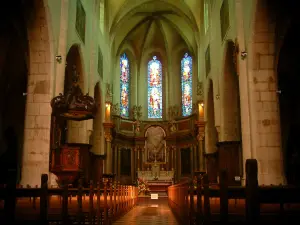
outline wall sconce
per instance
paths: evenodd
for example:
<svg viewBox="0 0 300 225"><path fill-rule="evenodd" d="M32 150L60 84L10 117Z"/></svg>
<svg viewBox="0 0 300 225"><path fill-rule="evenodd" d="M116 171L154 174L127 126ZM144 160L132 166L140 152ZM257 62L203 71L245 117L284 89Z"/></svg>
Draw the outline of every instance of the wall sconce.
<svg viewBox="0 0 300 225"><path fill-rule="evenodd" d="M202 101L198 102L198 119L199 121L203 119L204 117L204 103L205 102Z"/></svg>
<svg viewBox="0 0 300 225"><path fill-rule="evenodd" d="M105 104L106 108L110 107L110 102L106 102Z"/></svg>
<svg viewBox="0 0 300 225"><path fill-rule="evenodd" d="M242 51L241 54L241 59L244 60L247 56L247 52L246 51Z"/></svg>
<svg viewBox="0 0 300 225"><path fill-rule="evenodd" d="M62 61L62 56L60 55L56 55L56 61L60 64Z"/></svg>
<svg viewBox="0 0 300 225"><path fill-rule="evenodd" d="M216 96L217 101L218 100L220 99L220 95L218 93Z"/></svg>

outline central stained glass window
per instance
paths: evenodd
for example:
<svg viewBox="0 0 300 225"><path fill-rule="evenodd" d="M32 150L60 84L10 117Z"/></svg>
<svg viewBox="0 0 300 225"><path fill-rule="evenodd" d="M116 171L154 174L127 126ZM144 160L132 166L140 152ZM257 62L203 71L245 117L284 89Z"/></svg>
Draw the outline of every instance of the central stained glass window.
<svg viewBox="0 0 300 225"><path fill-rule="evenodd" d="M120 77L120 115L126 117L130 116L129 115L129 86L130 82L129 65L129 61L126 54L124 53L120 58L120 68L121 72Z"/></svg>
<svg viewBox="0 0 300 225"><path fill-rule="evenodd" d="M148 118L158 119L162 118L162 65L160 61L158 61L155 55L152 60L148 62Z"/></svg>
<svg viewBox="0 0 300 225"><path fill-rule="evenodd" d="M182 100L182 115L184 116L188 116L192 114L192 57L185 53L185 54L181 61L181 80Z"/></svg>

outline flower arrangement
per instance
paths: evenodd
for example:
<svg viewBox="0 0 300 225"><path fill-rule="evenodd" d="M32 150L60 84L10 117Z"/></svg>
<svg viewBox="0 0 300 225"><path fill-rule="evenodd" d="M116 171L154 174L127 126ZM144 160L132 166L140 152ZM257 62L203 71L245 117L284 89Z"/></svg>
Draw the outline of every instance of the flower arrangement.
<svg viewBox="0 0 300 225"><path fill-rule="evenodd" d="M141 178L139 178L137 179L138 189L138 194L143 193L146 195L147 195L151 192L150 191L148 183Z"/></svg>

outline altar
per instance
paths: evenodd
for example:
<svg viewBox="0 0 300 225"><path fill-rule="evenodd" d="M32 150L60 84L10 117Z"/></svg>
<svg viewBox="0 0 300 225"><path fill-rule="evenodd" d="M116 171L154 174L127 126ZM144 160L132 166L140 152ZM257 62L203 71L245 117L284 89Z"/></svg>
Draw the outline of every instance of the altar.
<svg viewBox="0 0 300 225"><path fill-rule="evenodd" d="M138 178L143 180L147 182L149 186L150 192L166 192L168 186L172 185L174 176L174 170L166 170L166 165L168 161L168 155L166 151L166 143L165 139L166 135L165 130L158 126L153 126L148 128L145 134L146 140L145 139L146 160L145 164L147 169L148 170L138 171Z"/></svg>
<svg viewBox="0 0 300 225"><path fill-rule="evenodd" d="M161 169L159 164L153 164L151 168L151 171L150 169L145 171L138 171L138 178L139 178L147 182L149 186L150 192L166 192L168 187L169 186L173 184L174 178L174 171L167 171L163 169Z"/></svg>

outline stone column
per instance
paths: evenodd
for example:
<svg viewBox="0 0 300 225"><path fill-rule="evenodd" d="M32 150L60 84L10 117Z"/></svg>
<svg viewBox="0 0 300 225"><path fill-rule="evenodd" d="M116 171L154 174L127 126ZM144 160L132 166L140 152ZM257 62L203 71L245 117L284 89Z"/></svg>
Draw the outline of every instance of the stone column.
<svg viewBox="0 0 300 225"><path fill-rule="evenodd" d="M115 146L114 151L114 172L116 175L117 177L118 171L118 146Z"/></svg>
<svg viewBox="0 0 300 225"><path fill-rule="evenodd" d="M134 155L134 149L131 149L131 177L133 182L135 178L135 170Z"/></svg>
<svg viewBox="0 0 300 225"><path fill-rule="evenodd" d="M174 160L175 162L174 157L174 147L171 147L171 170L174 170Z"/></svg>
<svg viewBox="0 0 300 225"><path fill-rule="evenodd" d="M140 163L140 150L138 147L137 152L137 169L138 171L141 170Z"/></svg>
<svg viewBox="0 0 300 225"><path fill-rule="evenodd" d="M169 148L166 148L166 166L165 170L169 170L169 163L170 165L169 160L170 160L169 157Z"/></svg>
<svg viewBox="0 0 300 225"><path fill-rule="evenodd" d="M144 160L143 159L144 155L144 151L142 148L140 151L140 169L143 170L144 170L143 166L143 162Z"/></svg>
<svg viewBox="0 0 300 225"><path fill-rule="evenodd" d="M192 156L194 156L193 152L194 154L193 148L195 147L191 146L190 147L190 159L191 165L190 166L191 170L191 174L193 178L194 170L194 157Z"/></svg>
<svg viewBox="0 0 300 225"><path fill-rule="evenodd" d="M118 149L118 158L117 162L118 166L118 170L117 175L120 180L121 174L121 170L120 172L121 168L121 149Z"/></svg>
<svg viewBox="0 0 300 225"><path fill-rule="evenodd" d="M198 167L199 161L197 158L197 146L193 146L193 161L194 165L193 170L196 171L197 171L197 170L199 166Z"/></svg>
<svg viewBox="0 0 300 225"><path fill-rule="evenodd" d="M133 152L134 150L134 164L135 172L138 171L138 166L139 168L137 158L138 151L137 148L134 148Z"/></svg>
<svg viewBox="0 0 300 225"><path fill-rule="evenodd" d="M205 122L203 121L197 121L196 124L198 128L198 133L197 137L198 143L198 155L199 159L198 166L198 170L201 172L205 172L205 168L204 151L204 147L203 149L204 142L205 126Z"/></svg>
<svg viewBox="0 0 300 225"><path fill-rule="evenodd" d="M106 143L106 147L105 151L106 155L105 164L105 168L104 173L109 174L113 173L112 172L112 160L113 162L112 151L111 145L112 137L111 130L113 126L113 124L111 123L103 123L104 129L104 135Z"/></svg>

